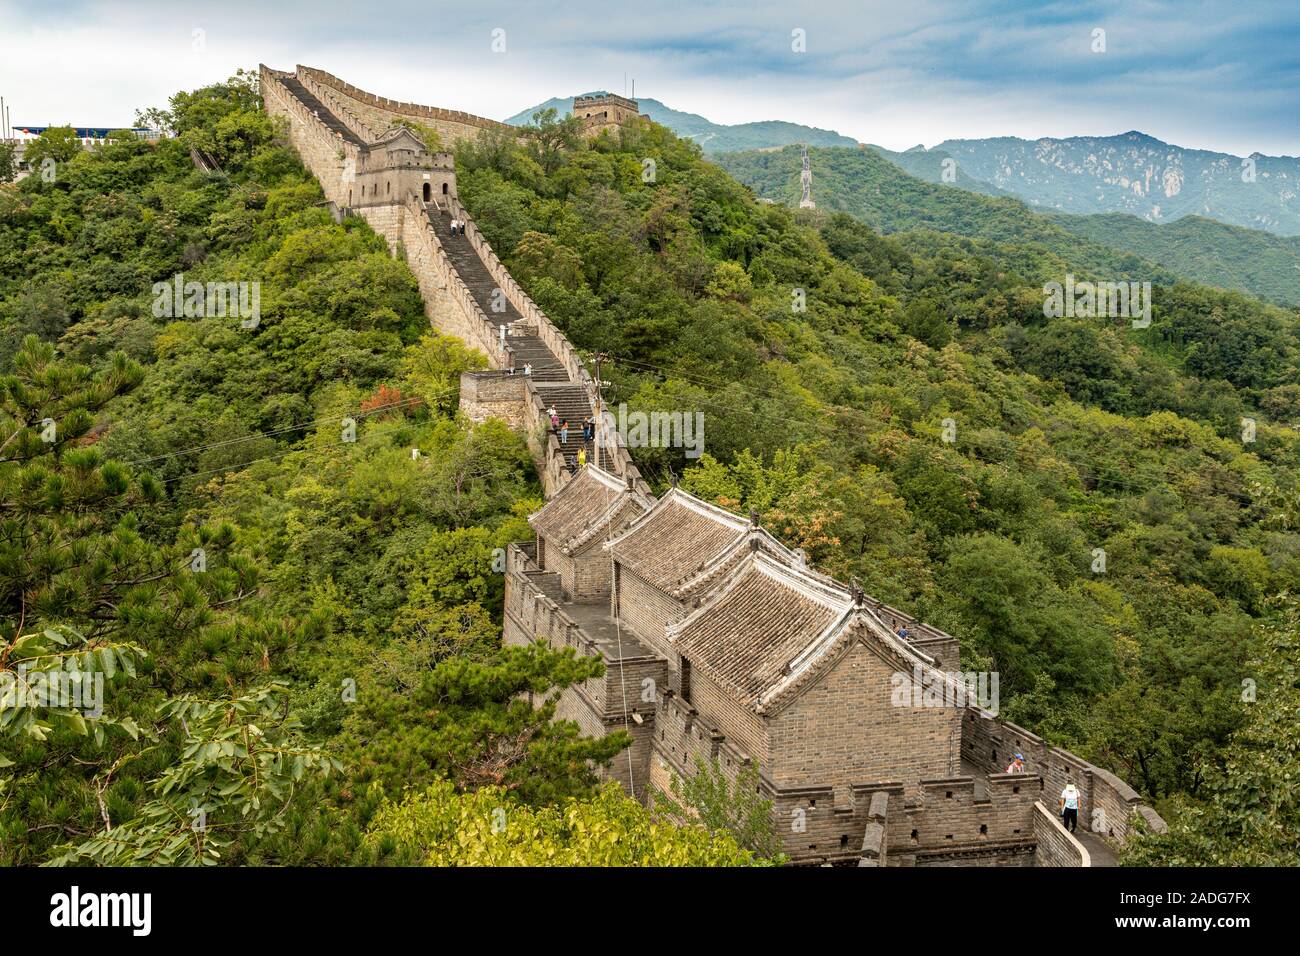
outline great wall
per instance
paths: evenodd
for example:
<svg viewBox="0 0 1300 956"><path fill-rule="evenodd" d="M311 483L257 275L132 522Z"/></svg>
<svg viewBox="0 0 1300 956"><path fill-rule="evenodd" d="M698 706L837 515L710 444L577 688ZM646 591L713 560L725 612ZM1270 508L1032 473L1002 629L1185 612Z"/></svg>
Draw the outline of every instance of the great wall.
<svg viewBox="0 0 1300 956"><path fill-rule="evenodd" d="M283 72L260 67L261 89L267 113L286 119L289 139L318 181L335 216L361 215L416 274L430 323L485 353L490 370L462 376L460 408L475 421L498 416L525 434L549 502L530 519L536 538L507 550L504 639L515 645L540 640L605 660L606 675L565 691L558 712L593 736L624 729L634 741L605 772L640 799L712 763L733 782L745 767L757 767L760 791L773 802L776 834L793 863L871 866L1090 866L1110 864L1136 824L1160 830L1165 824L1127 783L978 706L900 706L892 696L901 673L948 685L960 666L959 641L814 570L762 527L674 488L656 499L600 410L597 389L582 357L506 271L458 198L453 155L433 152L404 123L431 127L446 144L508 126L486 118L378 97L312 67ZM575 111L594 132L637 120L636 101L606 97L575 104ZM584 468L573 467L583 443L575 427L565 443L547 426L550 406L572 423L593 416L598 428ZM1067 833L1056 812L1056 797L1068 779L1080 789L1079 831ZM1000 772L1016 752L1026 756L1026 773ZM451 220L464 220L464 235L451 235Z"/></svg>

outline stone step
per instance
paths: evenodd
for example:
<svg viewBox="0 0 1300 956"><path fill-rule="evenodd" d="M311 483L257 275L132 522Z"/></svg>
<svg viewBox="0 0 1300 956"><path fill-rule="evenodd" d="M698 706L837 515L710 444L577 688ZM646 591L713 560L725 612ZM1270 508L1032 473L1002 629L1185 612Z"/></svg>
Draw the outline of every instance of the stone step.
<svg viewBox="0 0 1300 956"><path fill-rule="evenodd" d="M429 206L428 217L446 254L475 301L489 320L498 325L511 323L522 317L505 296L496 294L499 287L467 238L460 234L452 235L450 228L450 214ZM504 311L493 311L493 304L504 305Z"/></svg>
<svg viewBox="0 0 1300 956"><path fill-rule="evenodd" d="M297 77L291 75L280 78L285 88L294 96L332 132L341 134L344 139L355 145L364 145L363 140L333 113L301 83Z"/></svg>

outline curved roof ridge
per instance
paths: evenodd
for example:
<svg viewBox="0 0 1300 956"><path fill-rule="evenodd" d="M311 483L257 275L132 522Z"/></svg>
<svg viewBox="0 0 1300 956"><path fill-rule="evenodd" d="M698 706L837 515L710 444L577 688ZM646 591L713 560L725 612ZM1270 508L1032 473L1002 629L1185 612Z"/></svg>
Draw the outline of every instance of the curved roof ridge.
<svg viewBox="0 0 1300 956"><path fill-rule="evenodd" d="M735 556L736 552L746 546L754 548L761 542L783 557L793 566L798 566L798 557L773 535L760 526L751 525L748 531L739 537L716 556L705 564L698 572L685 578L678 588L679 593L688 594L698 591L711 579L719 574Z"/></svg>
<svg viewBox="0 0 1300 956"><path fill-rule="evenodd" d="M666 626L666 634L670 642L696 620L709 613L743 582L746 574L752 570L762 574L830 609L851 610L852 599L848 592L836 587L832 587L815 577L806 573L804 569L791 566L762 551L753 551L736 566L726 583L715 591L697 608L680 620Z"/></svg>
<svg viewBox="0 0 1300 956"><path fill-rule="evenodd" d="M642 508L642 513L650 507L634 490L624 489L623 493L616 497L605 511L590 522L586 529L572 537L561 549L567 553L575 553L603 533L603 526L616 518L619 512L630 504Z"/></svg>
<svg viewBox="0 0 1300 956"><path fill-rule="evenodd" d="M623 480L589 462L537 512L528 517L529 526L567 554L591 540L630 502L642 508L650 507L641 493L628 487Z"/></svg>
<svg viewBox="0 0 1300 956"><path fill-rule="evenodd" d="M833 665L842 650L858 638L863 628L873 635L882 649L899 662L911 664L913 668L920 668L927 677L936 678L954 691L964 688L956 675L940 670L934 657L896 637L879 619L872 608L864 606L852 606L843 618L790 664L790 673L761 696L755 708L758 713L767 714L782 709L806 687L816 682L827 667Z"/></svg>
<svg viewBox="0 0 1300 956"><path fill-rule="evenodd" d="M724 524L733 525L738 531L748 524L747 520L718 506L709 504L677 487L673 487L670 491L658 499L652 507L634 523L605 545L607 549L612 548L625 538L633 534L643 526L674 504L689 508L698 513Z"/></svg>

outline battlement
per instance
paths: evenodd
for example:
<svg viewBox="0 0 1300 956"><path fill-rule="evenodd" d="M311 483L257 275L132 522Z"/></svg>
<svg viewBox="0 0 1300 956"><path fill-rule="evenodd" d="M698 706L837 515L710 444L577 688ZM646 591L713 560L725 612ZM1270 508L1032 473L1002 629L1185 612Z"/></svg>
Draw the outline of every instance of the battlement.
<svg viewBox="0 0 1300 956"><path fill-rule="evenodd" d="M640 117L638 101L625 97L606 93L601 95L586 97L574 97L572 114L582 120L588 131L593 133L607 127L617 127L628 121Z"/></svg>
<svg viewBox="0 0 1300 956"><path fill-rule="evenodd" d="M638 101L618 95L606 93L601 95L574 98L574 114L584 109L594 109L611 106L618 106L636 113L639 109Z"/></svg>

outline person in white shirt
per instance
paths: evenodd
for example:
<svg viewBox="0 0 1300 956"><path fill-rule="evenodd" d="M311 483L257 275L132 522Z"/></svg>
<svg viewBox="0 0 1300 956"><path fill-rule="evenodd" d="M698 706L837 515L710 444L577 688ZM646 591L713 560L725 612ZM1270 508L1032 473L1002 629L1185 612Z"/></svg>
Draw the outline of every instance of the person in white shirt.
<svg viewBox="0 0 1300 956"><path fill-rule="evenodd" d="M1060 796L1059 807L1062 815L1063 827L1072 832L1077 831L1077 823L1080 795L1072 780L1067 783Z"/></svg>

